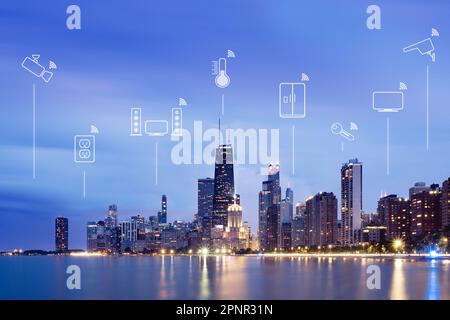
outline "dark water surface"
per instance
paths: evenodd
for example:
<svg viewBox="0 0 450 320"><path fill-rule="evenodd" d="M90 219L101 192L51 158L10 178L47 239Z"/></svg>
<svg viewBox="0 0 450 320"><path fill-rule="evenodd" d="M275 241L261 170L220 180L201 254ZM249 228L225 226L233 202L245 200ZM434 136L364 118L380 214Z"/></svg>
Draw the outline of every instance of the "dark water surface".
<svg viewBox="0 0 450 320"><path fill-rule="evenodd" d="M209 256L135 256L101 257L39 256L32 257L18 256L0 256L0 299L450 299L450 260L383 258L303 257ZM81 290L68 290L66 284L66 268L70 265L78 265L81 270ZM381 290L368 290L366 283L368 276L366 268L373 263L381 268Z"/></svg>

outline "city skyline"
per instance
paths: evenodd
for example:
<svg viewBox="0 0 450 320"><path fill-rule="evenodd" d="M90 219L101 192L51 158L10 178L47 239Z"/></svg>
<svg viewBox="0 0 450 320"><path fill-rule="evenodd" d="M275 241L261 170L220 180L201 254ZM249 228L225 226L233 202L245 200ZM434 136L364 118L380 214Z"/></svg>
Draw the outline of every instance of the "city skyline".
<svg viewBox="0 0 450 320"><path fill-rule="evenodd" d="M71 242L74 247L84 247L86 222L103 219L108 204L116 203L121 215L130 217L142 212L147 217L161 211L161 195L166 194L169 200L169 219L191 220L197 209L197 179L214 176L214 164L176 165L169 160L174 142L168 137L130 137L130 108L142 108L143 118L153 120L168 119L182 96L188 104L183 109L183 127L193 133L194 120L202 121L204 130L217 127L217 119L221 118L223 129L280 129L280 181L293 190L295 203L321 191L335 193L340 208L340 165L357 156L364 164L363 207L364 212L376 212L380 192L408 198L408 190L415 182L442 183L448 176L449 113L445 106L448 99L446 86L450 63L444 58L450 56L447 10L450 4L444 1L421 3L417 1L378 1L382 9L383 29L370 31L366 27L366 3L342 9L338 4L321 1L306 5L292 0L282 4L230 1L224 6L201 0L195 8L184 2L174 7L163 3L150 4L139 0L127 13L116 3L108 4L108 15L118 19L105 19L103 4L80 0L83 17L82 32L66 30L66 4L56 3L43 10L41 4L26 0L19 3L0 3L2 40L0 65L8 76L0 79L2 89L0 114L2 133L0 149L5 156L0 163L0 232L3 236L0 249L25 248L53 248L54 217L61 215L71 220ZM264 180L261 170L266 164L234 165L235 188L240 197L243 214L255 233L258 228L258 193ZM281 119L278 115L278 91L280 82L299 81L303 72L311 78L307 85L307 116L303 119ZM400 81L407 84L404 110L390 116L390 163L386 163L386 116L372 110L371 99L373 90L397 90ZM73 162L73 135L89 134L91 124L98 128L96 162L90 166ZM54 61L58 67L49 83L36 80L20 66L24 58L39 53L42 61ZM436 62L428 61L429 57L402 53L405 46L430 35L431 28L436 28L442 32L436 40ZM231 49L237 57L227 60L231 83L226 89L217 88L210 73L210 62L226 55ZM428 63L430 80L430 149L426 150L425 123L425 69ZM37 121L36 180L32 170L32 102L33 84L35 84ZM351 121L359 126L353 142L345 141L330 132L330 125L338 121L349 131ZM155 143L158 147L158 175L155 170ZM202 10L216 12L217 16L204 15ZM225 27L220 21L233 21ZM83 172L86 184L83 198Z"/></svg>
<svg viewBox="0 0 450 320"><path fill-rule="evenodd" d="M233 164L230 158L233 152L230 145L221 145L216 148L216 179L198 179L198 211L190 221L172 219L173 223L167 219L168 200L166 194L161 197L161 211L156 215L146 217L140 214L131 217L131 220L118 220L117 205L110 205L105 220L87 223L86 236L87 251L103 251L112 253L133 252L158 252L162 250L205 250L231 250L248 249L266 251L289 251L305 246L326 246L330 245L343 246L392 242L400 241L404 244L428 235L433 235L446 230L450 225L450 210L448 210L450 191L450 177L440 184L427 185L419 181L409 188L409 198L405 199L393 194L380 196L376 212L367 213L361 210L362 164L358 159L351 159L341 167L341 178L342 216L338 219L337 197L331 192L321 192L309 197L303 202L297 202L294 216L293 190L287 186L284 199L279 176L280 168L271 164L267 168L267 181L263 182L259 197L259 224L257 232L251 233L247 224L243 222L243 210L239 203L239 195L234 194L229 204L224 189L233 190L231 175L231 185L227 185L227 174L233 171ZM68 252L68 218L57 217L55 221L55 252ZM213 209L214 198L227 200L225 219ZM229 239L230 235L239 236L235 240ZM355 211L359 213L356 218L352 217ZM246 237L241 239L242 231ZM245 242L246 246L238 247Z"/></svg>

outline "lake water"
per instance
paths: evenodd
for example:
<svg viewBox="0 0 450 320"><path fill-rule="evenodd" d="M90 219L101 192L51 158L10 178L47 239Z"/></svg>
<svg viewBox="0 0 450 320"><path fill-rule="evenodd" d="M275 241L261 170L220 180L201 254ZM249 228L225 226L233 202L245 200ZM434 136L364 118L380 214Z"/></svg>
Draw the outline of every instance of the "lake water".
<svg viewBox="0 0 450 320"><path fill-rule="evenodd" d="M20 256L0 256L0 299L450 299L450 260L383 258L301 257L211 256L206 257L196 256L135 256L101 257L39 256L30 257ZM70 265L78 265L81 270L81 290L68 290L66 284L66 268ZM381 290L368 290L366 283L367 277L366 268L373 263L381 268Z"/></svg>

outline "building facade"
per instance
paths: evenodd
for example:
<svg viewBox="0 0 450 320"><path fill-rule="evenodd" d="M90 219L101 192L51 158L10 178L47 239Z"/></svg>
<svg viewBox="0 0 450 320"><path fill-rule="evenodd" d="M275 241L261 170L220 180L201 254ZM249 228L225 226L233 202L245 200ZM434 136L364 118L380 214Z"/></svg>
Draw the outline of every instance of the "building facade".
<svg viewBox="0 0 450 320"><path fill-rule="evenodd" d="M387 228L386 237L388 240L401 239L405 240L410 238L411 216L411 202L407 199L401 198L394 194L392 194L387 196L380 198L378 202L378 209L377 209L380 219L383 223L382 225Z"/></svg>
<svg viewBox="0 0 450 320"><path fill-rule="evenodd" d="M432 184L428 189L412 194L411 201L411 237L421 237L433 234L441 230L441 225L442 221L441 214L441 190L438 184Z"/></svg>
<svg viewBox="0 0 450 320"><path fill-rule="evenodd" d="M280 174L278 165L269 165L268 170L268 175L267 180L262 182L262 190L259 194L259 220L258 237L260 241L260 248L264 250L272 251L277 248L281 248L281 210L280 206L281 200Z"/></svg>
<svg viewBox="0 0 450 320"><path fill-rule="evenodd" d="M444 231L450 229L450 176L448 179L444 181L442 185L441 200L441 212L442 224L442 228Z"/></svg>
<svg viewBox="0 0 450 320"><path fill-rule="evenodd" d="M216 149L214 184L213 207L213 211L211 224L211 228L221 225L223 227L227 226L228 211L227 210L229 206L233 204L234 195L235 193L234 180L233 154L231 145L219 145Z"/></svg>
<svg viewBox="0 0 450 320"><path fill-rule="evenodd" d="M338 243L338 231L337 208L337 199L333 193L325 192L321 192L312 197L309 197L306 202L305 221L305 229L307 230L306 239L306 245L323 246Z"/></svg>
<svg viewBox="0 0 450 320"><path fill-rule="evenodd" d="M197 213L202 232L202 237L205 241L210 239L211 235L212 218L213 210L214 188L214 179L210 178L206 178L204 179L198 179L197 199L198 205Z"/></svg>
<svg viewBox="0 0 450 320"><path fill-rule="evenodd" d="M57 217L55 220L55 250L58 252L66 252L68 251L69 233L68 219L64 217Z"/></svg>
<svg viewBox="0 0 450 320"><path fill-rule="evenodd" d="M361 219L363 207L362 190L363 184L362 167L362 163L357 160L359 159L351 159L349 162L344 164L341 169L341 218L342 216L341 225L341 233L340 242L345 245L348 245L356 243L360 241Z"/></svg>

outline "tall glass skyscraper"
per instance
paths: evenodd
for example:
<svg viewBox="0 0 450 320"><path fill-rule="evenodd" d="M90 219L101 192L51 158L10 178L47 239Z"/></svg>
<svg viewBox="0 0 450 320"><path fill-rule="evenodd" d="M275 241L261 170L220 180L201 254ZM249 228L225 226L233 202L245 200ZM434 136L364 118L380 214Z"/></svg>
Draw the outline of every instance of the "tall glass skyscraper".
<svg viewBox="0 0 450 320"><path fill-rule="evenodd" d="M360 235L362 216L362 163L357 161L359 159L352 159L347 163L343 164L341 171L341 210L342 215L341 230L341 244L352 244L360 241Z"/></svg>
<svg viewBox="0 0 450 320"><path fill-rule="evenodd" d="M68 249L68 219L63 217L57 217L55 220L55 247L56 251L61 252L66 252Z"/></svg>
<svg viewBox="0 0 450 320"><path fill-rule="evenodd" d="M198 179L198 210L197 212L199 221L201 225L202 229L202 237L205 239L210 239L212 217L213 211L214 185L214 179L210 178L206 178L204 179Z"/></svg>
<svg viewBox="0 0 450 320"><path fill-rule="evenodd" d="M273 250L281 246L281 217L280 212L281 192L279 170L279 166L268 165L268 176L267 181L263 181L262 190L259 194L259 232L260 248L264 250Z"/></svg>
<svg viewBox="0 0 450 320"><path fill-rule="evenodd" d="M166 195L162 195L161 204L161 210L162 211L158 212L158 220L159 224L166 224L167 222L167 197Z"/></svg>
<svg viewBox="0 0 450 320"><path fill-rule="evenodd" d="M228 207L234 203L233 197L235 192L234 183L233 153L231 144L219 145L216 149L216 151L214 185L213 208L212 223L212 228L219 225L226 227L228 218Z"/></svg>

